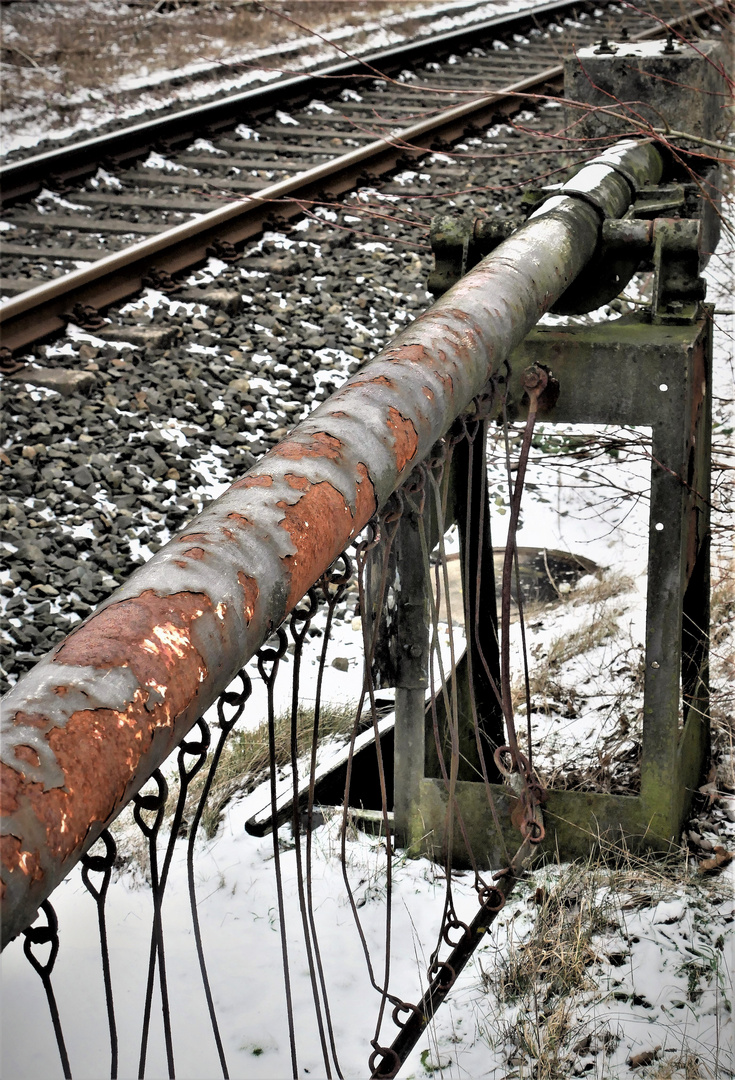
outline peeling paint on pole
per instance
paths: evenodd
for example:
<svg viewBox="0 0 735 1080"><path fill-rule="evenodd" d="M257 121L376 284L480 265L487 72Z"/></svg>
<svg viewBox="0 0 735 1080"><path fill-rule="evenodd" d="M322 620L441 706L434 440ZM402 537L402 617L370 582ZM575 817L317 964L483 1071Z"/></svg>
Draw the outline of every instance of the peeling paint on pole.
<svg viewBox="0 0 735 1080"><path fill-rule="evenodd" d="M604 217L622 214L632 193L618 171L596 168L595 207L588 197L558 195L352 379L143 566L55 650L42 659L4 698L0 856L3 897L3 944L32 922L36 909L274 630L305 592L358 533L493 376L510 353L592 257ZM622 164L655 183L660 174L660 157L650 143L627 143Z"/></svg>

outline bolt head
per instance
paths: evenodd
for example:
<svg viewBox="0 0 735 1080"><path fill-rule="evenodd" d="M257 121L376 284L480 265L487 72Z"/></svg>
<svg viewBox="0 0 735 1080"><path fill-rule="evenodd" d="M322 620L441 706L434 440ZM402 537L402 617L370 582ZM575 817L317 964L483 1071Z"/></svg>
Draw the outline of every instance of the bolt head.
<svg viewBox="0 0 735 1080"><path fill-rule="evenodd" d="M522 381L522 385L526 391L532 391L540 387L542 391L546 386L548 382L548 376L546 371L536 365L532 365L523 372Z"/></svg>

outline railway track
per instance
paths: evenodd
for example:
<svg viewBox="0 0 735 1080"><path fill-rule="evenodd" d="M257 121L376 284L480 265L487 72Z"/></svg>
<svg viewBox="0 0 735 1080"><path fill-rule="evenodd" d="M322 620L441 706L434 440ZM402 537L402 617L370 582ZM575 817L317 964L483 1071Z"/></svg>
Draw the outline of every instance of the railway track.
<svg viewBox="0 0 735 1080"><path fill-rule="evenodd" d="M520 199L527 176L555 175L575 158L561 136L559 104L497 94L473 113L444 120L443 142L428 128L416 147L393 135L369 164L352 158L350 176L320 176L306 192L289 189L278 203L263 195L244 203L237 189L223 187L233 166L241 183L294 185L297 169L376 144L375 134L410 122L431 125L436 98L465 102L458 89L482 77L483 92L519 73L516 66L528 48L535 48L543 85L572 38L580 44L633 23L619 7L609 14L555 23L499 48L500 30L493 28L491 42L393 81L371 75L366 84L335 85L298 106L288 106L289 124L274 113L247 116L248 139L228 129L205 137L214 149L193 148L188 136L161 155L173 170L135 162L113 173L110 165L68 190L13 203L5 213L27 255L14 254L5 274L23 277L66 271L76 258L93 264L83 285L97 290L97 310L118 299L138 298L116 309L64 317L81 299L64 275L5 304L6 331L23 326L13 365L21 369L5 380L6 441L1 457L8 482L0 537L7 559L0 585L7 650L5 678L11 682L198 511L427 305L428 229L432 214L448 202L461 209L481 204L501 216L520 217ZM194 198L216 202L226 245L206 259L218 233L181 206ZM116 278L91 280L108 259L120 258ZM380 159L389 176L360 176ZM139 257L141 236L160 246ZM61 328L66 333L47 345L38 340ZM70 257L38 255L39 244ZM103 234L103 205L114 225ZM173 283L151 271L178 273ZM180 248L164 248L175 231Z"/></svg>
<svg viewBox="0 0 735 1080"><path fill-rule="evenodd" d="M0 290L14 297L0 307L5 347L14 351L63 328L71 312L84 324L83 307L103 308L137 292L146 280L159 280L202 262L209 252L233 259L237 246L258 233L274 214L283 219L301 214L304 203L341 195L367 175L376 177L422 157L426 148L445 146L471 129L518 108L519 95L552 94L561 90L561 56L602 37L623 32L644 37L660 32L660 22L682 17L665 3L652 5L656 18L613 5L592 13L564 0L525 13L492 19L481 25L333 67L316 76L302 76L5 166L0 173L6 205L4 259ZM433 164L426 175L436 180L447 174L448 166Z"/></svg>

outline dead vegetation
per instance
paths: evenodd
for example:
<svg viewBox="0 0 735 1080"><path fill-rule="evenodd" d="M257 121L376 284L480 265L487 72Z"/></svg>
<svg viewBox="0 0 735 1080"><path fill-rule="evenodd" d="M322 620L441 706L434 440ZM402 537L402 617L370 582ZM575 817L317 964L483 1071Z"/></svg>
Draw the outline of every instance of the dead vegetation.
<svg viewBox="0 0 735 1080"><path fill-rule="evenodd" d="M409 16L416 3L397 4L389 0L356 0L347 6L342 0L275 0L271 3L230 0L118 0L37 0L16 3L3 10L2 75L6 131L10 131L36 113L62 125L71 124L83 106L87 111L97 103L120 108L132 96L138 96L147 76L165 79L161 88L170 96L181 69L194 64L212 76L237 76L252 68L285 70L306 49L318 49L322 55L329 51L318 35L337 27L354 26L355 34L339 42L345 49L359 49L368 27L397 13L401 16L401 31L410 36L414 25ZM252 63L242 59L261 50L273 52ZM283 52L273 47L290 43L292 47ZM331 59L340 59L341 53L331 48ZM302 27L314 27L314 37Z"/></svg>
<svg viewBox="0 0 735 1080"><path fill-rule="evenodd" d="M711 685L710 715L713 741L713 756L717 771L717 784L719 789L730 794L735 794L735 560L719 570L714 579L711 601L710 653Z"/></svg>
<svg viewBox="0 0 735 1080"><path fill-rule="evenodd" d="M537 888L532 901L537 907L533 935L512 951L497 980L496 988L503 1001L512 1003L525 998L538 982L542 983L541 995L536 997L536 1007L546 1011L577 990L589 986L588 969L597 956L590 943L594 935L603 931L611 924L611 900L599 900L597 882L591 890L592 877L585 866L573 864L564 875L563 888L561 881L552 889Z"/></svg>
<svg viewBox="0 0 735 1080"><path fill-rule="evenodd" d="M547 662L550 668L558 668L574 657L592 650L614 635L618 628L618 619L624 610L621 606L609 609L599 604L595 609L590 619L577 629L553 641L547 656Z"/></svg>
<svg viewBox="0 0 735 1080"><path fill-rule="evenodd" d="M633 578L624 574L604 573L580 585L575 591L572 598L575 604L601 605L613 598L632 591L635 586Z"/></svg>
<svg viewBox="0 0 735 1080"><path fill-rule="evenodd" d="M603 668L624 681L624 691L612 692L600 717L601 730L591 753L575 757L573 748L561 764L548 764L543 770L545 783L552 788L636 795L640 781L640 711L634 703L642 690L642 658L640 646L626 639L620 624L626 610L622 597L636 589L633 579L624 574L602 573L562 596L557 611L580 612L578 626L533 647L529 683L532 712L572 720L588 709L586 684L590 683L593 692L599 695L599 673ZM525 716L525 681L520 678L514 683L513 694L516 711ZM590 679L580 675L580 663L587 673L598 672Z"/></svg>
<svg viewBox="0 0 735 1080"><path fill-rule="evenodd" d="M538 658L538 662L529 679L532 708L542 712L559 711L554 709L554 703L566 704L570 692L561 681L562 669L569 661L586 654L614 636L619 629L618 619L623 613L623 607L606 608L603 604L595 605L592 615L576 629L554 638ZM519 682L516 686L516 701L519 706L525 699L525 685Z"/></svg>
<svg viewBox="0 0 735 1080"><path fill-rule="evenodd" d="M638 941L663 920L690 918L682 913L686 903L691 914L691 935L687 954L671 953L687 1002L698 1002L704 992L728 995L729 971L722 938L703 912L726 902L728 892L718 880L695 877L681 852L673 851L669 857L636 855L619 843L608 847L604 859L594 855L588 861L548 867L537 872L523 909L514 913L505 930L507 935L493 970L481 964L484 998L477 1008L485 1022L481 1027L491 1044L502 1041L507 1049L508 1079L553 1080L580 1075L609 1078L633 1075L681 1080L728 1075L717 1071L717 1057L728 1058L727 1047L704 1047L666 1020L666 1011L654 1020L651 1001L645 998L646 973L632 956ZM652 1045L639 1053L630 1054L622 1071L611 1062L624 1034L617 1020L617 1004L643 1010L642 1039ZM658 908L673 901L682 907Z"/></svg>
<svg viewBox="0 0 735 1080"><path fill-rule="evenodd" d="M208 840L215 836L226 808L233 798L248 794L269 778L270 769L269 732L268 722L248 730L234 730L226 739L201 818L201 834ZM150 872L146 839L133 824L131 806L111 825L111 831L124 855L125 870L141 873L144 880L148 881ZM352 733L357 707L351 703L322 705L319 716L319 739L346 738ZM276 716L274 727L275 756L274 763L277 771L290 766L292 733L291 714L287 712ZM180 836L186 836L193 820L206 783L214 745L204 766L192 779L188 787ZM296 723L296 743L297 757L302 758L310 752L314 728L314 709L304 706L299 708ZM178 779L171 779L165 813L166 821L162 835L167 835L178 802L180 789ZM213 745L218 741L216 729L213 733Z"/></svg>
<svg viewBox="0 0 735 1080"><path fill-rule="evenodd" d="M217 830L225 808L234 796L250 792L267 778L270 766L268 724L263 723L254 729L234 732L228 738L213 781L202 818L202 828L207 838L212 838ZM319 715L319 739L349 736L354 725L356 709L354 704L323 704ZM276 717L274 729L275 749L275 769L281 769L290 765L292 730L290 711ZM300 706L296 721L296 738L297 756L301 758L310 751L314 729L314 708ZM207 772L203 770L194 779L188 792L186 817L191 820L204 787Z"/></svg>

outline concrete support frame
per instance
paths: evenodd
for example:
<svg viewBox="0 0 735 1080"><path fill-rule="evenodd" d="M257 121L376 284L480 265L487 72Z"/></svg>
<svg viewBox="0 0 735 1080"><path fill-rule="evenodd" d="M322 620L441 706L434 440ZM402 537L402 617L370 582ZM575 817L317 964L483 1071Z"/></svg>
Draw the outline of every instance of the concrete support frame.
<svg viewBox="0 0 735 1080"><path fill-rule="evenodd" d="M429 653L429 599L418 519L415 511L405 507L393 545L394 565L399 569L400 585L396 606L396 715L401 717L401 723L396 723L394 749L394 816L403 823L404 834L414 836L420 834L420 820L415 813L420 804L423 769L415 768L417 761L423 764L425 753L425 702L428 685L427 664Z"/></svg>
<svg viewBox="0 0 735 1080"><path fill-rule="evenodd" d="M641 315L591 327L537 328L512 355L508 391L519 420L524 417L520 376L531 362L547 364L560 382L559 402L544 418L553 423L586 423L651 427L652 446L643 737L640 793L637 797L551 789L544 811L547 832L544 848L568 858L583 855L597 846L624 840L632 847L663 850L678 839L695 791L701 782L708 755L709 492L711 425L711 309L703 307L695 324L653 326ZM477 864L499 865L503 846L490 814L485 784L465 780L458 783L455 810L450 810L445 782L425 775L424 756L417 753L416 708L411 708L411 738L400 694L397 700L396 747L405 742L408 752L396 756L396 833L410 847L441 858L450 818L459 814ZM514 799L506 787L491 785L508 849L515 850L520 837L509 821ZM464 866L469 861L457 828L453 827L453 862Z"/></svg>

